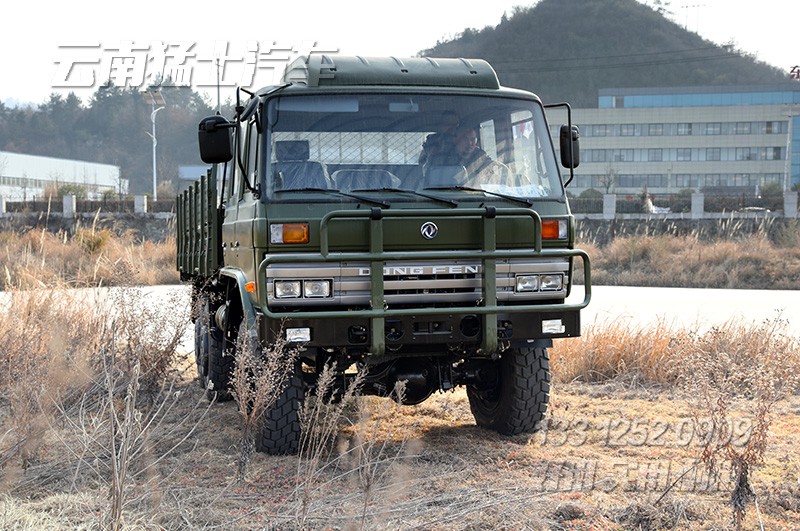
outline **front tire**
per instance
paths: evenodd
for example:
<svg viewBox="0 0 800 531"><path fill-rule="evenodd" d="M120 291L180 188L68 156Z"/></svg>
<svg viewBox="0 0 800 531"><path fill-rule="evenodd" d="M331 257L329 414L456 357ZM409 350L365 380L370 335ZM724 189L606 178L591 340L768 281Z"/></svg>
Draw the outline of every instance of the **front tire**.
<svg viewBox="0 0 800 531"><path fill-rule="evenodd" d="M549 356L546 348L518 348L505 351L500 360L492 363L481 371L488 376L483 385L471 385L467 387L467 393L472 413L478 426L493 430L503 435L513 435L533 432L539 429L544 418L549 400L550 382Z"/></svg>
<svg viewBox="0 0 800 531"><path fill-rule="evenodd" d="M298 452L301 435L301 426L299 413L304 400L304 385L300 373L300 365L299 361L283 383L282 391L275 401L264 413L260 429L256 435L256 450L271 455L285 455L294 454Z"/></svg>

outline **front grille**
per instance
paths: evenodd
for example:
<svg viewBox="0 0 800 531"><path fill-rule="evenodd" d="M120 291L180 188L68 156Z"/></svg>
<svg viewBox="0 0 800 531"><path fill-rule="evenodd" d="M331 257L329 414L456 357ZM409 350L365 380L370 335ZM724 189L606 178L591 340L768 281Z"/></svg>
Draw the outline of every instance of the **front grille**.
<svg viewBox="0 0 800 531"><path fill-rule="evenodd" d="M390 306L407 305L429 306L478 302L482 297L482 267L479 261L454 260L447 263L437 262L391 262L384 265L384 300ZM302 306L326 304L359 307L369 305L371 284L369 263L353 263L343 262L327 264L288 264L274 265L267 268L268 303L273 304L279 303L273 298L272 283L273 278L288 278L309 279L332 278L334 282L334 293L332 298L324 300L284 299L279 300L281 306ZM549 300L566 297L566 289L556 292L515 293L516 274L558 273L568 275L568 261L564 259L505 259L496 261L496 282L498 302Z"/></svg>
<svg viewBox="0 0 800 531"><path fill-rule="evenodd" d="M479 296L482 280L480 275L474 274L441 274L419 275L408 275L404 276L398 275L384 276L385 287L384 292L386 296L397 295L432 295L439 294L472 293Z"/></svg>

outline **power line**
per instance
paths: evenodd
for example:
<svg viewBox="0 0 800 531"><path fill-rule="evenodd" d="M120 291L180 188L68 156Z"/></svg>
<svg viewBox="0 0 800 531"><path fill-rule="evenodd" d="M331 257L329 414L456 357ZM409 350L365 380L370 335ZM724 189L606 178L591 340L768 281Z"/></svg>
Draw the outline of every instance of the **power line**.
<svg viewBox="0 0 800 531"><path fill-rule="evenodd" d="M707 46L709 47L678 49L680 50L669 50L653 52L645 52L596 56L588 56L565 58L537 59L533 59L506 61L500 61L494 60L490 62L494 65L506 64L547 62L560 61L574 61L625 58L670 54L707 51L712 50L717 51L721 50L719 46Z"/></svg>
<svg viewBox="0 0 800 531"><path fill-rule="evenodd" d="M737 55L729 54L718 54L696 57L666 58L662 60L641 61L608 63L600 63L584 65L565 65L561 64L544 67L537 66L531 63L525 64L521 62L519 67L513 68L505 68L499 67L495 69L500 73L541 72L550 72L580 70L593 70L611 68L619 68L648 67L672 64L723 60L738 57Z"/></svg>

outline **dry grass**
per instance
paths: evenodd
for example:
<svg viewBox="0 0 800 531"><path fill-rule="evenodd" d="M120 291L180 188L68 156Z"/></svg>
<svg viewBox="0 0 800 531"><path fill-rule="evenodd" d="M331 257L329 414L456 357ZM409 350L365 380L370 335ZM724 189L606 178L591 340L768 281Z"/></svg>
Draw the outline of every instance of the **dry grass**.
<svg viewBox="0 0 800 531"><path fill-rule="evenodd" d="M175 238L159 243L137 240L129 233L115 235L105 229L79 228L73 235L62 232L56 234L42 230L32 230L25 232L0 232L0 261L3 265L0 275L0 289L31 289L66 285L71 287L153 285L178 282L178 275L175 269Z"/></svg>
<svg viewBox="0 0 800 531"><path fill-rule="evenodd" d="M721 221L713 238L698 229L687 235L663 234L635 234L615 238L605 246L595 245L590 237L579 244L592 258L592 276L594 284L603 285L652 286L663 287L777 289L800 289L800 227L792 223L773 229L765 225L751 233L745 233L737 222Z"/></svg>
<svg viewBox="0 0 800 531"><path fill-rule="evenodd" d="M696 329L674 328L661 323L645 328L632 328L619 324L596 324L584 329L581 337L556 341L551 353L551 366L555 380L563 382L579 382L594 383L616 381L632 386L636 384L674 386L687 378L686 367L695 368L724 359L731 373L728 384L744 395L751 391L749 375L760 368L759 364L765 359L772 361L779 360L788 376L793 371L800 374L800 340L786 333L786 322L779 318L761 323L726 322L700 334Z"/></svg>
<svg viewBox="0 0 800 531"><path fill-rule="evenodd" d="M637 328L601 324L585 329L582 338L557 341L551 352L553 390L545 430L532 436L504 437L475 427L464 391L440 394L417 406L399 406L390 400L362 397L346 408L325 400L307 402L307 420L318 406L318 426L328 426L309 452L298 457L252 455L244 479L237 472L244 417L233 401L203 408L203 391L184 370L192 364L176 350L188 323L188 295L155 307L140 304L141 292L127 289L104 299L82 299L79 291L60 289L8 290L0 306L0 528L257 529L345 528L432 529L728 529L734 526L730 508L732 491L750 508L753 494L760 508L739 513L743 528L800 529L800 459L795 444L800 427L800 405L795 376L800 373L800 347L777 320L760 323L729 322L704 331L656 326ZM58 285L63 271L99 271L106 261L130 273L126 263L146 260L153 249L127 250L132 258L110 259L116 238L94 232L75 239L38 232L0 237L8 286ZM742 249L724 246L744 244L764 254L786 249L773 241L683 243L643 235L611 245L619 261L640 269L647 260L665 261L685 247L719 260ZM10 241L25 241L22 254L10 254ZM76 282L73 274L66 285L93 284L100 275ZM710 475L702 460L712 463L726 475ZM745 483L737 458L748 460ZM40 263L61 265L53 269L36 269ZM72 260L80 266L71 270L63 264ZM25 281L24 265L34 273Z"/></svg>
<svg viewBox="0 0 800 531"><path fill-rule="evenodd" d="M0 412L0 462L3 489L14 499L51 488L60 495L79 493L83 487L100 488L109 495L110 504L102 503L98 521L102 527L120 528L124 511L131 501L142 496L133 486L159 480L151 472L176 446L155 449L160 442L150 436L155 432L170 434L185 427L185 420L164 418L173 413L178 396L173 391L174 382L181 380L177 347L184 332L187 316L184 297L171 299L166 306L150 306L138 290L121 290L107 298L89 298L89 293L56 289L22 292L17 290L5 293L0 306L0 334L2 374L0 389L4 398Z"/></svg>
<svg viewBox="0 0 800 531"><path fill-rule="evenodd" d="M581 338L560 342L551 354L551 365L558 381L615 382L629 388L657 385L665 389L683 389L698 441L692 472L703 464L711 477L719 478L720 489L728 488L734 528L742 529L748 507L758 507L759 496L753 487L755 472L764 464L771 441L770 430L776 418L775 408L780 401L800 390L800 341L786 333L786 321L774 320L748 325L730 322L701 333L691 330L673 330L661 324L647 329L630 330L620 326L594 326ZM632 424L623 422L614 425L628 433ZM759 525L763 525L761 512L756 510ZM633 516L640 519L642 510L638 507Z"/></svg>
<svg viewBox="0 0 800 531"><path fill-rule="evenodd" d="M682 393L689 373L716 389L730 389L724 412L741 451L752 441L765 451L749 471L749 483L760 507L743 515L743 526L793 529L800 509L800 465L795 442L800 425L800 396L785 396L771 403L771 426L758 432L753 373L763 374L767 356L774 361L771 381L799 372L797 339L782 334L780 321L749 325L729 323L703 333L657 326L638 330L591 328L583 338L558 342L553 350L554 387L545 431L532 436L503 437L475 427L464 392L438 394L419 406L399 406L389 399L361 398L349 406L330 401L328 392L307 403L306 428L312 417L323 432L301 457L253 455L244 480L237 472L242 415L234 402L215 404L205 411L203 391L182 371L188 361L172 357L162 386L145 399L137 386L137 367L146 362L157 373L165 366L135 354L144 350L158 351L159 344L135 344L130 336L119 332L125 314L133 323L142 312L128 311L109 319L108 308L87 300L78 306L60 292L14 293L0 322L3 343L15 348L7 351L4 369L22 371L0 381L5 400L1 409L4 498L0 499L0 528L110 528L118 524L131 529L222 528L226 529L283 528L486 529L730 529L730 501L733 485L726 476L712 477L701 462L709 440L707 426L721 413L698 401L700 392ZM716 368L727 367L724 386L700 373L717 360ZM728 455L719 454L718 468L727 473L735 472ZM97 363L134 356L129 362L113 364L114 372ZM32 386L14 388L17 378L41 382ZM189 301L174 304L184 310L184 328ZM35 358L37 363L19 363L20 358Z"/></svg>

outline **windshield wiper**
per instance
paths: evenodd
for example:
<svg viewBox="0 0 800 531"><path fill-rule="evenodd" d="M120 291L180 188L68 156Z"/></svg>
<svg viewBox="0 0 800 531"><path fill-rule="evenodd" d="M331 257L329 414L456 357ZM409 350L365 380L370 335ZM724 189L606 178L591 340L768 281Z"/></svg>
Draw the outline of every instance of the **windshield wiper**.
<svg viewBox="0 0 800 531"><path fill-rule="evenodd" d="M481 192L508 200L524 204L529 207L533 205L533 202L527 199L482 189L478 188L457 185L455 186L431 187L426 187L425 190L459 190L466 191Z"/></svg>
<svg viewBox="0 0 800 531"><path fill-rule="evenodd" d="M382 187L384 188L372 189L364 189L352 190L358 192L367 192L371 191L380 192L398 192L411 194L448 204L454 207L458 206L457 202L452 200L432 195L419 192L414 190L389 187Z"/></svg>
<svg viewBox="0 0 800 531"><path fill-rule="evenodd" d="M289 192L320 192L334 194L351 198L361 201L378 205L384 208L390 208L390 204L386 202L348 193L333 189L309 187L303 188L296 188L277 190L274 193Z"/></svg>

